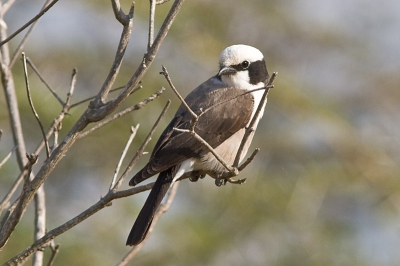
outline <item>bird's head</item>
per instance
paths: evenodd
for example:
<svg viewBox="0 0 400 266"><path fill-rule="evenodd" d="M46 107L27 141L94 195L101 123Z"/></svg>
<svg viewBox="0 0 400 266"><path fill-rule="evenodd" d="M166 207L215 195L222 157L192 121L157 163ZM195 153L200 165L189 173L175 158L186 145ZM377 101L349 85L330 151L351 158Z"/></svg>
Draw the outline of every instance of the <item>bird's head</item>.
<svg viewBox="0 0 400 266"><path fill-rule="evenodd" d="M263 87L265 82L268 80L268 74L263 55L259 50L251 46L245 45L234 45L228 47L222 51L219 60L220 69L218 75L225 84L232 87L248 90L256 88Z"/></svg>

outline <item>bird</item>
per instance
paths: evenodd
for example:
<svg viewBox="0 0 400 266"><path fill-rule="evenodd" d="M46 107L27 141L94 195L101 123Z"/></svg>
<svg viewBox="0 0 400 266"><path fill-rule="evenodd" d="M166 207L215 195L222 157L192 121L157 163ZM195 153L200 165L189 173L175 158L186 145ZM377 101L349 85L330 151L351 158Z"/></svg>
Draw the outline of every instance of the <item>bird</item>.
<svg viewBox="0 0 400 266"><path fill-rule="evenodd" d="M258 49L248 45L238 44L227 47L221 53L219 59L219 72L213 76L189 93L184 100L191 110L199 116L196 122L186 106L182 103L171 121L160 136L154 148L147 164L130 179L129 185L134 186L154 175L159 174L130 232L126 242L126 246L134 246L139 244L144 240L151 225L153 218L165 195L174 182L184 174L190 175L193 180L204 177L205 173L216 179L228 170L218 161L208 148L190 134L175 129L187 129L194 128L195 132L207 142L226 163L232 165L245 132L253 117L261 100L269 76L263 54ZM240 160L244 158L254 134L254 130L243 150ZM265 108L265 104L253 128L255 130Z"/></svg>

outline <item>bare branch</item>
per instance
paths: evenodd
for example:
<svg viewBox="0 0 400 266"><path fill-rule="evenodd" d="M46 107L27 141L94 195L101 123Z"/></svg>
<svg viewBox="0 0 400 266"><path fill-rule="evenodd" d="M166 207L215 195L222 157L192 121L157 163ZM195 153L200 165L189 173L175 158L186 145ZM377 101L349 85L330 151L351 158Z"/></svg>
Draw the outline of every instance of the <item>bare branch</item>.
<svg viewBox="0 0 400 266"><path fill-rule="evenodd" d="M162 72L159 73L163 75L164 75L171 88L177 96L181 102L186 108L189 112L194 118L198 119L198 115L192 110L191 109L187 104L184 99L180 94L173 84L172 81L169 76L167 69L163 66L162 67Z"/></svg>
<svg viewBox="0 0 400 266"><path fill-rule="evenodd" d="M79 135L78 139L85 137L96 130L102 127L118 118L131 112L134 111L138 110L142 108L150 102L157 98L164 92L165 88L161 88L161 89L149 97L135 105L124 110L102 121L95 126L89 130L84 132Z"/></svg>
<svg viewBox="0 0 400 266"><path fill-rule="evenodd" d="M16 31L7 38L4 40L0 42L0 46L4 45L6 43L12 39L22 31L30 25L37 20L47 12L54 4L58 2L58 0L53 0L48 6L41 10L41 12L29 21Z"/></svg>
<svg viewBox="0 0 400 266"><path fill-rule="evenodd" d="M136 152L134 156L128 166L125 170L123 174L122 174L115 187L114 186L114 191L120 187L123 181L126 176L131 170L136 163L143 154L144 150L151 139L155 131L159 124L159 123L165 115L172 101L168 100L167 103L156 121L153 126L142 145L141 146Z"/></svg>
<svg viewBox="0 0 400 266"><path fill-rule="evenodd" d="M1 215L2 211L10 205L10 200L13 195L26 174L27 174L27 169L23 170L25 171L22 171L16 180L13 184L8 192L0 203L0 213ZM1 229L1 225L0 227Z"/></svg>
<svg viewBox="0 0 400 266"><path fill-rule="evenodd" d="M129 26L124 27L116 57L112 66L112 69L97 97L89 106L89 108L85 111L58 146L54 150L39 170L35 177L27 186L23 191L14 209L7 218L0 233L0 249L3 247L14 228L21 218L36 192L63 157L89 123L101 120L114 111L129 95L136 87L147 71L158 51L184 1L185 0L175 0L151 48L144 56L143 61L129 81L122 92L114 99L104 104L103 99L105 99L115 79L115 73L119 71L120 63L128 40L130 36L131 28L133 19L130 19ZM30 247L29 252L25 251L24 254L30 254L34 248ZM124 195L124 193L116 192L114 196ZM130 9L133 17L133 8ZM37 244L41 246L40 239Z"/></svg>
<svg viewBox="0 0 400 266"><path fill-rule="evenodd" d="M51 256L47 265L47 266L51 266L54 262L56 257L59 252L60 248L60 246L55 244L53 239L51 242L50 240L50 248L52 252Z"/></svg>
<svg viewBox="0 0 400 266"><path fill-rule="evenodd" d="M120 67L125 53L126 48L129 42L133 25L134 9L135 6L133 1L129 14L122 19L121 16L123 14L118 0L113 0L112 3L113 9L117 19L124 25L116 53L114 61L107 77L103 84L101 89L94 101L94 105L98 107L102 105L105 101L111 88L115 81L116 77L119 72ZM123 23L119 20L120 18L123 22Z"/></svg>
<svg viewBox="0 0 400 266"><path fill-rule="evenodd" d="M70 107L72 98L75 88L77 76L78 71L77 68L74 68L72 72L72 74L70 88L69 92L67 93L67 97L66 101L64 105L64 110L65 108L69 109Z"/></svg>
<svg viewBox="0 0 400 266"><path fill-rule="evenodd" d="M150 0L150 7L149 24L148 39L148 43L147 50L149 50L152 45L154 41L154 32L155 14L156 4L156 0Z"/></svg>
<svg viewBox="0 0 400 266"><path fill-rule="evenodd" d="M27 56L26 61L28 64L36 74L39 78L45 85L53 95L58 101L61 105L62 105L66 104L64 102L51 87L45 80L31 60Z"/></svg>
<svg viewBox="0 0 400 266"><path fill-rule="evenodd" d="M31 26L14 52L9 67L12 68L12 67L15 63L17 59L29 37L33 31L37 24L39 20L36 20ZM51 0L47 0L43 6L41 10L42 10L49 4Z"/></svg>
<svg viewBox="0 0 400 266"><path fill-rule="evenodd" d="M162 214L163 214L168 211L175 197L178 188L179 182L175 182L170 189L167 197L165 203L161 205L154 216L153 220L146 237L140 244L133 247L129 252L122 260L122 261L117 264L117 266L123 266L128 265L128 264L144 245L146 241L153 231L156 225Z"/></svg>
<svg viewBox="0 0 400 266"><path fill-rule="evenodd" d="M248 159L244 162L238 167L238 170L241 171L251 163L251 162L260 150L259 148L256 148Z"/></svg>
<svg viewBox="0 0 400 266"><path fill-rule="evenodd" d="M143 77L149 67L153 61L159 49L169 30L181 7L184 1L185 0L175 0L174 4L171 6L170 10L161 27L151 47L144 56L142 62L123 90L116 98L109 102L110 105L107 107L117 106L132 93L139 82ZM109 109L105 108L103 113L109 113ZM96 120L96 118L91 116L88 118Z"/></svg>
<svg viewBox="0 0 400 266"><path fill-rule="evenodd" d="M26 59L25 53L22 53L23 64L24 72L25 82L27 93L28 98L31 109L40 127L46 147L46 154L48 159L50 155L50 149L46 135L44 131L44 129L39 117L39 116L34 107L33 102L31 96L29 82L27 70Z"/></svg>
<svg viewBox="0 0 400 266"><path fill-rule="evenodd" d="M16 150L17 146L14 146L8 154L0 163L0 168L6 163L11 156L14 151Z"/></svg>
<svg viewBox="0 0 400 266"><path fill-rule="evenodd" d="M21 171L23 170L26 162L26 156L25 158L26 151L24 138L22 128L18 105L18 102L15 90L15 86L14 81L11 70L9 67L10 58L9 57L9 50L8 43L4 45L0 46L0 62L1 80L4 90L5 98L7 105L9 115L10 119L10 127L11 127L14 144L17 146L16 153L18 165ZM7 26L3 20L2 13L0 12L1 19L2 23L0 23L0 40L6 39L7 34Z"/></svg>
<svg viewBox="0 0 400 266"><path fill-rule="evenodd" d="M174 128L175 131L187 133L191 134L194 137L211 152L214 156L229 172L230 173L236 176L238 173L237 169L228 165L229 164L225 162L222 157L220 157L211 145L207 143L204 139L193 130L189 130L183 129Z"/></svg>
<svg viewBox="0 0 400 266"><path fill-rule="evenodd" d="M235 158L233 166L236 167L240 164L239 163L245 145L246 145L247 141L250 136L254 131L254 125L259 121L262 109L263 109L266 103L268 94L270 88L273 88L273 83L278 73L274 71L268 83L265 88L265 91L262 97L255 113L252 120L247 128L247 129L244 135Z"/></svg>
<svg viewBox="0 0 400 266"><path fill-rule="evenodd" d="M127 15L122 11L121 6L119 0L113 0L111 1L114 14L116 19L123 25L125 25L129 23L129 19L130 19L128 15ZM132 7L134 4L135 3L132 3Z"/></svg>
<svg viewBox="0 0 400 266"><path fill-rule="evenodd" d="M70 108L73 108L79 105L89 101L96 98L97 96L96 94L95 96L89 97L85 99L81 100L80 101L70 105ZM111 91L109 92L112 92L123 89L125 87L123 86L119 87L109 90ZM142 88L141 86L138 88Z"/></svg>
<svg viewBox="0 0 400 266"><path fill-rule="evenodd" d="M140 193L145 191L151 189L154 183L150 183L142 186L140 186L125 190L116 192L110 191L102 198L97 202L90 207L85 211L81 213L67 222L49 231L40 239L36 241L30 246L26 249L14 257L9 260L5 265L17 265L21 264L29 258L32 253L36 251L45 245L59 235L65 232L85 220L105 207L109 206L110 202L116 199L126 197Z"/></svg>
<svg viewBox="0 0 400 266"><path fill-rule="evenodd" d="M126 144L119 161L116 167L109 190L113 189L113 188L115 184L116 178L118 174L123 161L130 146L133 140L136 135L137 131L139 127L139 125L138 123L136 127L131 127L131 134Z"/></svg>
<svg viewBox="0 0 400 266"><path fill-rule="evenodd" d="M35 205L35 222L34 226L35 230L34 235L34 240L36 241L45 235L46 231L46 212L45 191L43 185L38 189L38 190L34 197ZM35 266L41 266L43 265L44 253L42 250L39 250L34 253L32 265Z"/></svg>
<svg viewBox="0 0 400 266"><path fill-rule="evenodd" d="M14 204L10 207L8 213L5 215L3 217L0 224L0 247L4 246L11 234L16 225L20 220L13 217L18 217L23 211L23 209L19 203L19 200L16 200ZM23 190L27 189L29 177L31 173L33 165L37 162L37 155L28 155L27 153L28 163L24 168L21 174L22 176L21 180L25 180L24 186ZM1 252L1 247L0 250Z"/></svg>

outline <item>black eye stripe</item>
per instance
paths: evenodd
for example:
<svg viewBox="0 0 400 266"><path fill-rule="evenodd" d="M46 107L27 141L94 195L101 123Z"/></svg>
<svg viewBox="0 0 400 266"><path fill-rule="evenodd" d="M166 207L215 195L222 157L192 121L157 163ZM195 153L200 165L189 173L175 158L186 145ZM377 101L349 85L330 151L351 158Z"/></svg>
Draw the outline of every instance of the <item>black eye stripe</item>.
<svg viewBox="0 0 400 266"><path fill-rule="evenodd" d="M269 77L265 63L264 58L263 60L259 60L254 62L249 63L248 67L246 68L243 67L243 62L239 64L230 66L238 71L247 71L249 72L250 84L254 84L253 85L257 84L261 82L265 82L268 78Z"/></svg>
<svg viewBox="0 0 400 266"><path fill-rule="evenodd" d="M251 63L248 69L249 73L250 83L254 85L259 83L261 82L265 82L268 78L269 77L268 73L264 59L262 60L256 61Z"/></svg>
<svg viewBox="0 0 400 266"><path fill-rule="evenodd" d="M247 61L243 61L242 63L235 65L230 66L238 71L242 71L246 70L250 67L251 63ZM245 67L243 66L244 62L247 62L248 63L247 67Z"/></svg>

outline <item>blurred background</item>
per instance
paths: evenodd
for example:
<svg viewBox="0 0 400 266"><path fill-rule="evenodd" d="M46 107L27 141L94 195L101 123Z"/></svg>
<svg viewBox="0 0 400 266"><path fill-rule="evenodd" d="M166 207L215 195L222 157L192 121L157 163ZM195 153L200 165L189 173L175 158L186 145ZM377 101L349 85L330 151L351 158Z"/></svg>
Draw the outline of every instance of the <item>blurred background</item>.
<svg viewBox="0 0 400 266"><path fill-rule="evenodd" d="M182 181L172 207L159 221L153 234L131 265L400 265L400 49L400 2L392 0L373 1L357 0L306 0L198 1L188 0L184 4L156 59L143 82L143 89L130 97L120 110L138 102L167 84L160 72L162 64L166 66L176 87L184 95L218 71L218 56L226 46L242 43L254 46L263 52L270 73L280 72L270 93L267 107L251 147L260 147L261 151L251 165L239 177L248 179L245 184L216 187L212 178L206 178L196 183ZM59 2L42 18L24 50L58 94L64 98L69 87L72 68L78 67L78 79L73 102L96 94L108 73L119 39L121 27L114 17L109 1L72 1ZM77 142L45 183L47 202L48 230L59 226L89 207L106 194L116 165L130 133L130 126L141 125L127 158L131 158L143 140L168 99L172 99L173 104L148 148L149 153L161 132L175 112L179 102L170 89L143 109L125 116ZM148 192L118 201L54 240L61 245L55 265L114 265L130 250L124 245L127 235L146 197ZM137 67L146 49L148 9L149 1L138 0L132 37L115 87L125 84ZM20 59L13 68L28 152L32 152L41 139L41 133L28 105ZM33 208L30 207L0 255L0 264L33 243ZM62 108L34 74L30 71L31 88L36 108L46 128ZM4 17L10 34L39 12L44 1L17 1ZM0 144L0 161L13 147L4 96L0 95L0 124L3 134ZM2 198L19 173L14 157L0 171L0 194ZM74 108L64 121L60 139L65 135L87 106ZM156 8L158 29L171 5L172 1ZM21 35L9 42L12 50L20 43ZM131 175L147 162L148 155L142 158ZM131 2L124 0L121 5L126 12ZM46 156L41 154L39 166Z"/></svg>

